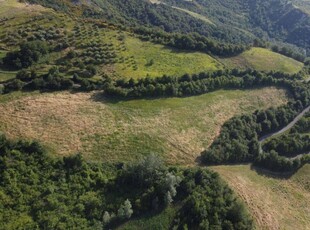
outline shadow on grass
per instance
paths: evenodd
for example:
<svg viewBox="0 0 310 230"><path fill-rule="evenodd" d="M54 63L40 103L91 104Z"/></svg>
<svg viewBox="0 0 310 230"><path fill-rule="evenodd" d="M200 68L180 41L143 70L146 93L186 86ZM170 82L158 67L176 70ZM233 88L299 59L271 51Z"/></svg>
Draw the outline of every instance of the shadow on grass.
<svg viewBox="0 0 310 230"><path fill-rule="evenodd" d="M196 162L199 167L218 166L234 166L249 165L250 163L250 168L251 170L256 172L258 175L263 176L270 178L277 179L288 179L292 177L302 166L299 168L295 170L287 172L278 172L269 170L259 167L253 165L252 162L239 163L235 163L217 164L205 164L202 162L202 158L203 157L199 156L195 159L195 164Z"/></svg>
<svg viewBox="0 0 310 230"><path fill-rule="evenodd" d="M293 171L287 172L276 172L265 169L255 166L251 164L251 170L255 171L258 175L264 176L275 179L288 179L292 177L299 169Z"/></svg>
<svg viewBox="0 0 310 230"><path fill-rule="evenodd" d="M98 91L94 93L93 94L91 98L93 101L98 102L106 103L115 104L122 102L126 102L135 100L136 101L140 101L138 100L145 101L154 101L160 99L179 98L184 98L189 97L191 96L187 96L179 97L170 96L144 97L140 97L136 98L132 97L121 97L109 96L105 95L103 91ZM192 95L195 96L199 96L197 95Z"/></svg>

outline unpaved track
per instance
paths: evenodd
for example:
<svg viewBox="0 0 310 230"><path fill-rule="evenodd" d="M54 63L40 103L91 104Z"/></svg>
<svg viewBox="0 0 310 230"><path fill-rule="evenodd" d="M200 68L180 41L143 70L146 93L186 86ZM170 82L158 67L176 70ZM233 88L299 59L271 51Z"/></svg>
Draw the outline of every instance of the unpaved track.
<svg viewBox="0 0 310 230"><path fill-rule="evenodd" d="M280 134L285 132L290 129L303 117L305 113L309 112L310 108L310 104L307 108L302 111L299 115L295 117L293 121L291 122L286 126L280 130L276 132L265 135L259 139L260 144L261 143L266 139Z"/></svg>

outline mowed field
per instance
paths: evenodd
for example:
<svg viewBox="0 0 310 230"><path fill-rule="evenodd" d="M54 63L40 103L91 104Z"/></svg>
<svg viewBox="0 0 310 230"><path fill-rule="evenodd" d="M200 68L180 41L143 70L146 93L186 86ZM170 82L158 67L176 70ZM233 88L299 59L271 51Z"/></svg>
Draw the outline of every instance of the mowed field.
<svg viewBox="0 0 310 230"><path fill-rule="evenodd" d="M214 171L218 172L221 176L229 185L242 199L245 202L253 216L257 225L258 229L266 229L270 230L283 229L297 230L296 229L310 230L310 182L309 178L310 172L310 165L308 164L303 167L289 179L276 178L259 173L251 169L249 165L223 166L217 166L211 167Z"/></svg>
<svg viewBox="0 0 310 230"><path fill-rule="evenodd" d="M39 140L60 155L67 155L80 152L89 160L117 161L126 161L133 160L150 153L158 153L164 155L168 163L175 164L193 164L196 158L204 148L208 147L219 133L223 123L234 115L251 112L257 109L280 105L287 102L286 90L271 88L245 90L219 91L203 95L184 98L175 98L147 100L137 100L118 102L108 101L101 97L101 93L80 93L72 94L68 92L41 94L37 93L27 94L18 93L0 96L0 129L11 138L26 138Z"/></svg>
<svg viewBox="0 0 310 230"><path fill-rule="evenodd" d="M239 55L234 57L220 59L220 61L228 67L233 68L240 68L242 69L251 68L262 71L280 71L288 73L296 73L300 71L303 67L303 63L297 61L293 59L277 53L271 51L267 49L261 48L252 48L246 51Z"/></svg>

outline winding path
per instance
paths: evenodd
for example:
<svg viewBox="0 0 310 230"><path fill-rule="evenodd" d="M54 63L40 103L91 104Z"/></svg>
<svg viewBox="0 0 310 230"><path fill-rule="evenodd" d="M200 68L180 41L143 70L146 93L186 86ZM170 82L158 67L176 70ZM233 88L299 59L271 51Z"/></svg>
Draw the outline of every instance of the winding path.
<svg viewBox="0 0 310 230"><path fill-rule="evenodd" d="M306 113L310 111L310 105L302 111L299 115L295 117L293 121L291 122L286 126L280 130L273 133L268 134L263 136L259 139L260 144L261 143L266 139L280 134L285 132L294 126L304 115Z"/></svg>

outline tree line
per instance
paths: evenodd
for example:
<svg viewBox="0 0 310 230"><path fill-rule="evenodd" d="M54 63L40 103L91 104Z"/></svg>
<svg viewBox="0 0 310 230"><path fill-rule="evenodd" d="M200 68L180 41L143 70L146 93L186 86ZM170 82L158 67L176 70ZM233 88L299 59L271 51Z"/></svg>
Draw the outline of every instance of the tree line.
<svg viewBox="0 0 310 230"><path fill-rule="evenodd" d="M149 97L178 97L196 95L207 93L220 89L241 89L266 86L276 86L289 87L290 83L290 77L297 78L301 77L297 74L293 76L291 75L279 72L275 72L265 73L254 70L243 70L233 69L231 70L221 70L211 73L203 73L190 75L186 74L180 77L174 77L163 75L165 76L154 78L147 78L136 80L132 79L126 80L123 79L105 84L104 90L104 94L109 97L124 99L142 98Z"/></svg>
<svg viewBox="0 0 310 230"><path fill-rule="evenodd" d="M133 28L134 33L138 35L142 40L150 41L161 44L180 49L187 50L193 50L224 57L237 55L250 48L250 45L244 45L238 44L238 45L227 43L219 42L211 38L206 37L201 35L197 33L189 33L185 34L179 33L168 33L164 31L157 29L142 27Z"/></svg>

